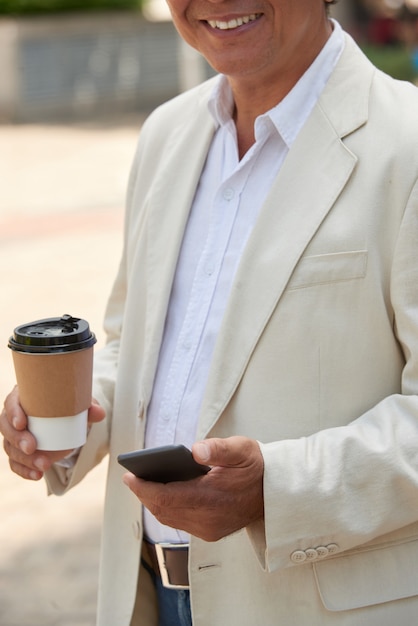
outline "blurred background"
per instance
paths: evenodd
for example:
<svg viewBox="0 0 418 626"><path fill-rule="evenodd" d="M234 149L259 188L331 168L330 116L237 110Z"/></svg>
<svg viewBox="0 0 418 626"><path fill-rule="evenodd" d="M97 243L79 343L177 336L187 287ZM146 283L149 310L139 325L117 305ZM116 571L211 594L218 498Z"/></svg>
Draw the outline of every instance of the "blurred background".
<svg viewBox="0 0 418 626"><path fill-rule="evenodd" d="M7 340L14 327L23 322L67 313L88 319L98 338L97 350L103 345L102 318L107 298L117 267L122 244L123 207L127 178L141 124L153 107L213 74L202 58L179 39L169 18L164 0L0 0L0 283L2 293L0 319L0 395L2 400L14 384L14 374ZM44 483L25 482L10 472L5 453L0 450L0 626L94 626L101 518L106 470L106 461L93 471L82 484L63 498L47 497ZM418 0L340 0L331 11L379 68L400 79L418 82Z"/></svg>
<svg viewBox="0 0 418 626"><path fill-rule="evenodd" d="M179 39L171 22L164 0L0 0L0 74L3 80L0 95L0 121L7 123L97 118L104 115L151 110L157 104L209 76L212 72L203 60ZM418 75L418 0L340 0L332 9L333 14L353 36L378 67L399 78L416 82Z"/></svg>

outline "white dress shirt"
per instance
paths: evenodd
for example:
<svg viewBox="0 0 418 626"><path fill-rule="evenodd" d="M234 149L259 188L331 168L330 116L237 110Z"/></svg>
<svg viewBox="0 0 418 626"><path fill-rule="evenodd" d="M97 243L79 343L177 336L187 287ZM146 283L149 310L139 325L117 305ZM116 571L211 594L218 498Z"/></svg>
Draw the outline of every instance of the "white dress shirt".
<svg viewBox="0 0 418 626"><path fill-rule="evenodd" d="M209 103L209 107L217 126L191 209L174 278L152 397L148 410L146 437L146 448L180 442L190 448L195 439L198 417L218 332L239 261L263 203L295 138L307 119L341 54L344 44L343 33L337 22L333 21L333 33L316 59L286 97L274 108L255 120L255 142L243 158L239 161L236 130L232 117L233 98L227 79L221 75ZM144 513L145 534L150 541L181 543L188 542L188 534L160 525L146 509Z"/></svg>

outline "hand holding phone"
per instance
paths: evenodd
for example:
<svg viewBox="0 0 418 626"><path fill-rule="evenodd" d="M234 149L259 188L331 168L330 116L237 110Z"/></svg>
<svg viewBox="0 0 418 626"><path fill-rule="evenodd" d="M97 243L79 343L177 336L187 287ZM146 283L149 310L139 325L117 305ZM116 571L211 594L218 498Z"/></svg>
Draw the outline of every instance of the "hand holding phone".
<svg viewBox="0 0 418 626"><path fill-rule="evenodd" d="M170 445L161 447L145 449L127 453L120 454L117 459L119 463L131 472L137 477L156 482L166 483L174 481L183 481L192 479L205 474L210 470L210 467L197 463L194 459L190 450L182 445Z"/></svg>

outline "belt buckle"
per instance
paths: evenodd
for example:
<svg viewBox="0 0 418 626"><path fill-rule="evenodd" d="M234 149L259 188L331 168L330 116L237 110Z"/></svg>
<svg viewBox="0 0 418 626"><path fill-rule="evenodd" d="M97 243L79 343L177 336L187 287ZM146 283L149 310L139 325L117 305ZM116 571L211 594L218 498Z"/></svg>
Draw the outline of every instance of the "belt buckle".
<svg viewBox="0 0 418 626"><path fill-rule="evenodd" d="M164 587L169 589L186 590L190 589L189 585L184 585L174 584L170 582L169 578L169 574L166 565L164 550L168 549L173 550L186 550L189 548L189 544L156 543L155 546L156 554L162 581Z"/></svg>

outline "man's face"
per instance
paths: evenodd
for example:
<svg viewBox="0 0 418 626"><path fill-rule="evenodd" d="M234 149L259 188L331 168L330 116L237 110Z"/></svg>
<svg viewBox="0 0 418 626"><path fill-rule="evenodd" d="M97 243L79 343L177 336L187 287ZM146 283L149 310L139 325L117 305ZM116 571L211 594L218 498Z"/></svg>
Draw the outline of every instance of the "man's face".
<svg viewBox="0 0 418 626"><path fill-rule="evenodd" d="M301 75L307 68L323 46L330 33L331 28L326 16L323 0L167 0L176 27L180 34L190 45L198 50L217 71L225 74L236 81L251 77L252 82L258 83L280 77L283 73Z"/></svg>

